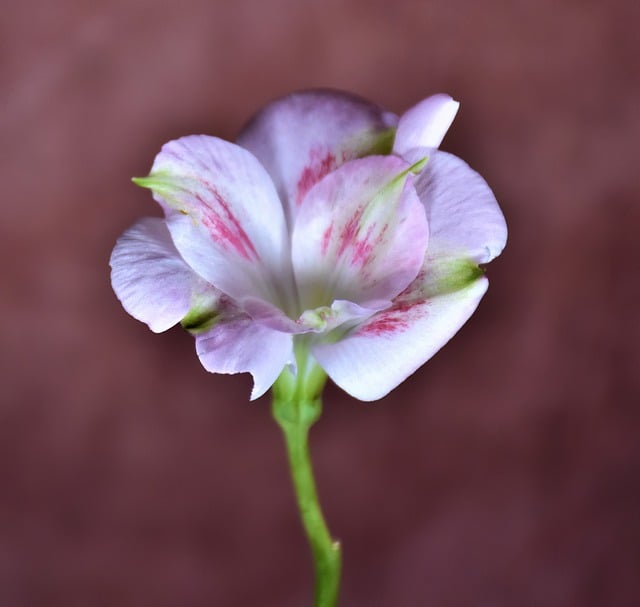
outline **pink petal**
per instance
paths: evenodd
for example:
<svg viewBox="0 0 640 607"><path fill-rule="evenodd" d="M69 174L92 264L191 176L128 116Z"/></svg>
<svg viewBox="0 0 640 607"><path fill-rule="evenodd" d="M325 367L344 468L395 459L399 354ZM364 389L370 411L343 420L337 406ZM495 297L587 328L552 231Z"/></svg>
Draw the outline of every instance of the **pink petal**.
<svg viewBox="0 0 640 607"><path fill-rule="evenodd" d="M437 148L451 125L459 108L459 103L446 94L436 94L422 101L410 109L401 116L399 121L393 148L393 153L402 156L417 148Z"/></svg>
<svg viewBox="0 0 640 607"><path fill-rule="evenodd" d="M207 293L216 296L215 290L206 284L181 258L172 241L164 221L159 218L146 218L139 221L119 238L111 256L111 277L113 289L127 312L137 319L147 324L155 332L162 332L181 321L191 308L194 297Z"/></svg>
<svg viewBox="0 0 640 607"><path fill-rule="evenodd" d="M489 262L500 254L506 243L507 229L504 217L492 192L482 177L474 171L462 160L445 152L435 151L424 169L416 180L416 189L425 206L430 228L429 254L435 257L464 257L469 258L480 264Z"/></svg>
<svg viewBox="0 0 640 607"><path fill-rule="evenodd" d="M371 317L342 340L335 343L322 343L312 347L312 354L335 383L354 397L366 401L376 400L384 396L408 377L445 345L473 313L487 288L488 282L475 265L469 262L456 261L449 269L441 268L432 275L427 271L421 274L406 292L396 299L392 307Z"/></svg>
<svg viewBox="0 0 640 607"><path fill-rule="evenodd" d="M235 315L223 315L223 319L207 331L196 336L196 349L202 365L210 372L228 374L247 372L252 374L254 382L251 398L253 400L264 394L275 381L286 365L295 363L292 345L292 336L286 333L275 331L259 324L245 314L239 313Z"/></svg>
<svg viewBox="0 0 640 607"><path fill-rule="evenodd" d="M369 154L389 152L397 117L359 98L342 93L327 91L307 91L284 97L270 104L255 117L238 138L238 143L252 152L268 170L276 184L280 196L286 202L289 219L293 219L306 193L323 177L346 161Z"/></svg>
<svg viewBox="0 0 640 607"><path fill-rule="evenodd" d="M167 143L156 158L150 176L135 181L139 184L152 189L154 196L164 207L167 213L167 223L176 247L184 259L198 274L234 299L240 300L248 296L260 297L280 303L282 299L287 299L293 287L289 256L289 239L282 207L270 177L254 156L239 146L209 136L190 136Z"/></svg>
<svg viewBox="0 0 640 607"><path fill-rule="evenodd" d="M423 262L428 236L428 228L423 207L414 190L408 164L396 156L372 156L347 163L323 179L306 196L295 222L292 239L292 257L302 308L307 310L330 305L336 299L352 301L365 307L370 300L391 300L414 279Z"/></svg>

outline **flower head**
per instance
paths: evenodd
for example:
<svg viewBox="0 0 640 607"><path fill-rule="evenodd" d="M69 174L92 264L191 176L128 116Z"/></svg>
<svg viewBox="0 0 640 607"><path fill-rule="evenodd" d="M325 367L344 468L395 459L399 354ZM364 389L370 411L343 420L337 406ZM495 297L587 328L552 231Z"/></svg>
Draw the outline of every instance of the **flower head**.
<svg viewBox="0 0 640 607"><path fill-rule="evenodd" d="M219 373L251 372L254 380L252 399L264 394L287 366L295 370L295 350L303 349L341 388L361 400L374 400L388 393L442 347L472 314L489 284L479 266L493 260L505 245L507 232L503 216L487 183L458 158L437 149L458 110L458 103L445 95L434 95L398 117L359 99L339 93L317 91L294 94L270 104L246 127L235 144L210 136L189 136L165 144L156 158L149 176L133 181L151 190L165 217L142 219L120 237L111 258L113 288L127 311L158 333L178 323L195 335L197 353L206 370Z"/></svg>

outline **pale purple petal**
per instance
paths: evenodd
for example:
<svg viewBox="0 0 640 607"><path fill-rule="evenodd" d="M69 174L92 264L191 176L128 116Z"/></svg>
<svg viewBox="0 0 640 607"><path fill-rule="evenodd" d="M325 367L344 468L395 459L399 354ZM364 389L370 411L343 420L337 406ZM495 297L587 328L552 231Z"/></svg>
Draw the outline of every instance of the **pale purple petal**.
<svg viewBox="0 0 640 607"><path fill-rule="evenodd" d="M287 315L278 307L262 299L248 298L243 301L243 310L255 321L261 325L277 331L292 334L307 333L307 328L302 326L295 320Z"/></svg>
<svg viewBox="0 0 640 607"><path fill-rule="evenodd" d="M215 290L206 284L181 258L172 241L164 221L159 218L146 218L139 221L119 238L111 256L111 278L113 289L127 312L137 319L145 323L155 332L163 332L182 320L192 306L193 298L209 291L215 296Z"/></svg>
<svg viewBox="0 0 640 607"><path fill-rule="evenodd" d="M444 94L436 94L422 101L410 109L401 116L398 125L393 148L393 153L402 156L417 148L437 148L440 144L454 119L460 104L449 96Z"/></svg>
<svg viewBox="0 0 640 607"><path fill-rule="evenodd" d="M238 301L249 296L265 298L278 303L287 298L293 287L289 255L289 240L283 209L270 177L254 156L239 146L209 136L189 136L166 144L156 158L150 176L135 182L152 189L154 196L167 210L167 223L176 247L186 262L207 281Z"/></svg>
<svg viewBox="0 0 640 607"><path fill-rule="evenodd" d="M345 162L368 154L379 153L389 153L397 117L357 97L332 91L308 91L289 95L270 104L252 120L238 138L238 143L252 152L269 171L287 208L290 221L294 218L305 194L324 176Z"/></svg>
<svg viewBox="0 0 640 607"><path fill-rule="evenodd" d="M487 288L488 282L473 264L456 261L457 268L443 269L431 278L421 275L409 289L395 301L391 308L373 316L336 343L320 343L311 348L312 354L335 383L351 395L361 400L370 401L381 398L407 378L446 344L473 313Z"/></svg>
<svg viewBox="0 0 640 607"><path fill-rule="evenodd" d="M295 222L292 239L292 257L302 308L309 309L330 305L336 299L347 300L367 307L367 302L375 300L390 300L408 286L421 268L428 239L428 228L423 206L417 196L412 184L413 176L407 163L395 156L374 156L349 162L327 176L310 191L303 202Z"/></svg>
<svg viewBox="0 0 640 607"><path fill-rule="evenodd" d="M291 335L273 330L257 323L247 315L241 313L224 319L207 331L196 335L196 349L201 362L205 369L215 373L232 374L244 372L252 373L254 383L251 395L252 400L261 396L270 388L286 365L295 363Z"/></svg>
<svg viewBox="0 0 640 607"><path fill-rule="evenodd" d="M417 179L415 185L419 196L425 206L429 223L430 233L429 251L433 256L462 257L473 259L477 263L487 263L500 254L506 243L507 233L505 219L491 190L482 177L474 171L462 160L450 154L439 151L434 151L425 167Z"/></svg>

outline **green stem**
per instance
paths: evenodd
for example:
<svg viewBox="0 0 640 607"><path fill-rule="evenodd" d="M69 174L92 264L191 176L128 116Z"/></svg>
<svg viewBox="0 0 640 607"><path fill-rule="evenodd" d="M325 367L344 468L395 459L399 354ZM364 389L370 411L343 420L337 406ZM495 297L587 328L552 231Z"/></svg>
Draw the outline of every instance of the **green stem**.
<svg viewBox="0 0 640 607"><path fill-rule="evenodd" d="M298 370L295 376L285 369L273 388L273 414L284 433L292 478L302 522L312 551L315 573L315 607L335 607L338 597L341 566L340 544L332 539L324 519L318 499L308 447L308 433L310 428L321 415L322 405L320 396L326 377L320 368L303 355L298 355Z"/></svg>

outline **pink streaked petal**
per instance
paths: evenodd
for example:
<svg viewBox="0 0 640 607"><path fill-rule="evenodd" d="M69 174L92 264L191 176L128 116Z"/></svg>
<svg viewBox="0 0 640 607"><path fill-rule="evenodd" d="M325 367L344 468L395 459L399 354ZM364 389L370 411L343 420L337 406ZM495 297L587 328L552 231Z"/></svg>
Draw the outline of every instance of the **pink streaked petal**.
<svg viewBox="0 0 640 607"><path fill-rule="evenodd" d="M214 373L233 374L245 372L251 373L254 383L251 395L251 400L258 398L270 388L286 365L295 363L291 335L273 330L259 324L246 315L241 313L222 320L207 331L196 335L196 350L202 364L206 370Z"/></svg>
<svg viewBox="0 0 640 607"><path fill-rule="evenodd" d="M479 277L463 288L427 298L400 297L393 307L370 318L342 340L335 343L320 343L312 348L312 354L335 383L354 397L366 401L372 401L383 397L413 373L446 344L474 312L488 285L486 278Z"/></svg>
<svg viewBox="0 0 640 607"><path fill-rule="evenodd" d="M207 293L217 297L217 292L201 278L183 261L175 247L164 221L159 218L145 218L136 223L119 238L111 256L111 278L113 289L127 312L137 319L145 323L155 332L165 331L182 320L192 306L194 298Z"/></svg>
<svg viewBox="0 0 640 607"><path fill-rule="evenodd" d="M389 152L397 117L357 97L332 91L307 91L284 97L270 104L252 120L238 138L238 143L252 152L268 170L274 181L281 197L286 203L290 222L295 217L298 208L307 192L323 177L345 162L368 154Z"/></svg>
<svg viewBox="0 0 640 607"><path fill-rule="evenodd" d="M435 150L425 168L416 180L416 190L426 209L430 230L429 254L435 257L464 257L469 258L480 264L489 262L501 253L507 241L507 229L504 217L491 190L482 177L474 171L462 160L450 154Z"/></svg>
<svg viewBox="0 0 640 607"><path fill-rule="evenodd" d="M292 255L295 274L303 310L329 305L336 299L351 301L363 305L370 300L391 300L414 279L422 264L428 239L428 228L423 207L414 190L408 164L396 156L373 156L349 162L323 179L306 196L295 222L292 239Z"/></svg>
<svg viewBox="0 0 640 607"><path fill-rule="evenodd" d="M417 148L437 148L451 125L459 108L460 104L449 96L444 94L436 94L422 101L410 109L401 116L399 121L393 148L393 153L402 156Z"/></svg>
<svg viewBox="0 0 640 607"><path fill-rule="evenodd" d="M156 199L166 209L168 226L176 247L184 259L199 275L235 299L254 296L275 300L279 299L278 286L289 291L293 286L288 252L289 240L283 209L270 177L255 157L241 147L214 137L190 136L167 143L156 158L149 177L136 180L142 186L151 188ZM273 284L281 279L283 285Z"/></svg>

